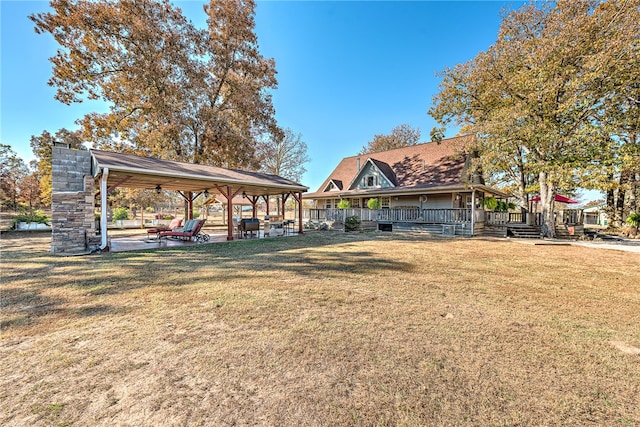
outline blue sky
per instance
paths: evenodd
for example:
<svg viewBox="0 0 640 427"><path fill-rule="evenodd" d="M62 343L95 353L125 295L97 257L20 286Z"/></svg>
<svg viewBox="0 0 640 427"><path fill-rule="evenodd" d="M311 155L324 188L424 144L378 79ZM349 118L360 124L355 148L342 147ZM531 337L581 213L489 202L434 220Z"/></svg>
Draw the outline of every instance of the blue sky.
<svg viewBox="0 0 640 427"><path fill-rule="evenodd" d="M343 157L354 155L376 134L389 134L393 127L405 123L421 130L423 142L429 140L429 132L435 124L427 114L440 80L434 73L473 58L495 41L502 17L501 10L519 8L523 2L505 1L412 1L408 2L348 1L257 1L256 27L261 53L276 60L279 88L273 93L278 123L300 134L307 144L310 158L302 183L314 191ZM50 35L37 35L27 15L48 10L48 1L11 1L1 0L1 136L3 144L8 144L27 161L32 158L29 142L32 135L39 135L45 130L54 133L61 128L76 129L75 121L91 111L106 111L106 106L98 101L67 106L53 99L55 90L47 85L52 70L48 58L55 53L57 46ZM204 25L205 16L201 13L203 1L175 2L194 23ZM446 136L456 134L453 128Z"/></svg>

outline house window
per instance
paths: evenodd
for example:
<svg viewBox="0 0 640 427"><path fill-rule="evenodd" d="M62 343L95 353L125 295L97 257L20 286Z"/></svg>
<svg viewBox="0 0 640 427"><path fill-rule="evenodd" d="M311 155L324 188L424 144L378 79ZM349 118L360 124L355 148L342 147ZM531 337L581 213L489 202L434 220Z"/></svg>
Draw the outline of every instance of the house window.
<svg viewBox="0 0 640 427"><path fill-rule="evenodd" d="M359 208L361 207L360 198L352 198L350 202L352 208Z"/></svg>
<svg viewBox="0 0 640 427"><path fill-rule="evenodd" d="M389 208L390 206L390 197L380 197L381 208Z"/></svg>
<svg viewBox="0 0 640 427"><path fill-rule="evenodd" d="M365 187L373 187L377 185L376 178L376 176L372 175L366 175L368 176L364 176L362 180L362 186Z"/></svg>
<svg viewBox="0 0 640 427"><path fill-rule="evenodd" d="M467 195L465 200L467 209L471 209L472 207L472 197L471 195Z"/></svg>
<svg viewBox="0 0 640 427"><path fill-rule="evenodd" d="M325 203L325 208L328 209L332 209L333 207L333 200L331 199L327 199Z"/></svg>

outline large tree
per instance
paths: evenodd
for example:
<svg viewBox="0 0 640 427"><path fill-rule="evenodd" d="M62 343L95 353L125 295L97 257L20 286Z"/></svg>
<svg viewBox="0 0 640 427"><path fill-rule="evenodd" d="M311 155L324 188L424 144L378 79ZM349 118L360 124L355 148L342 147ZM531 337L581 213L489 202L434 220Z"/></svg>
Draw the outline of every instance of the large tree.
<svg viewBox="0 0 640 427"><path fill-rule="evenodd" d="M29 171L28 167L24 162L9 145L4 144L0 144L0 201L2 205L13 209L17 209L18 196L20 192L19 183L28 175Z"/></svg>
<svg viewBox="0 0 640 427"><path fill-rule="evenodd" d="M637 16L639 0L621 1L602 3L595 1L560 1L553 3L530 3L506 16L502 22L496 43L469 62L444 71L440 92L434 97L434 105L429 112L443 127L453 123L476 135L483 162L483 169L499 175L512 174L522 196L531 190L530 175L535 174L543 208L543 227L547 236L555 236L553 209L556 192L576 189L579 184L578 171L591 163L594 151L603 144L601 121L605 106L603 101L610 92L603 85L603 80L609 77L600 65L604 47L599 39L605 36L620 37L624 29L620 22L632 22ZM613 21L602 18L609 7L616 8L617 14ZM622 42L617 48L618 54L633 47ZM630 25L637 43L638 37L637 26Z"/></svg>
<svg viewBox="0 0 640 427"><path fill-rule="evenodd" d="M301 133L296 134L293 130L288 128L275 137L271 135L259 145L258 151L261 161L261 171L267 173L284 177L299 183L306 170L304 166L309 160L306 143L302 139Z"/></svg>
<svg viewBox="0 0 640 427"><path fill-rule="evenodd" d="M607 207L613 224L620 226L629 212L639 212L640 192L640 71L640 4L640 0L624 2L609 2L602 4L594 18L598 20L601 33L594 42L599 53L591 58L592 66L599 74L598 85L595 89L602 96L602 105L598 119L601 131L599 144L594 147L591 164L582 169L584 187L605 191L607 198Z"/></svg>
<svg viewBox="0 0 640 427"><path fill-rule="evenodd" d="M39 174L36 172L32 172L22 178L18 183L19 194L18 197L18 201L25 204L31 209L40 207L41 203L40 194L40 186L41 182Z"/></svg>
<svg viewBox="0 0 640 427"><path fill-rule="evenodd" d="M390 134L376 134L368 144L362 148L359 154L363 155L364 154L383 151L415 145L420 142L421 133L420 129L414 128L407 124L402 124L393 128Z"/></svg>
<svg viewBox="0 0 640 427"><path fill-rule="evenodd" d="M92 140L96 147L156 156L165 158L234 167L257 167L254 154L256 136L275 129L274 111L268 90L277 87L274 61L260 56L254 29L254 0L212 0L203 9L208 15L208 30L197 28L183 16L182 11L165 0L51 0L53 12L31 15L38 33L50 32L61 47L52 59L53 75L49 83L58 89L56 98L64 103L81 102L84 98L105 100L111 106L108 113L87 115L81 120L86 140Z"/></svg>
<svg viewBox="0 0 640 427"><path fill-rule="evenodd" d="M43 131L40 136L31 136L30 145L35 158L32 164L35 166L35 171L40 181L39 187L40 191L40 200L43 205L47 206L51 206L52 180L52 149L55 142L61 142L67 144L74 149L85 149L81 136L81 131L70 131L64 128L59 130L53 135L47 131Z"/></svg>

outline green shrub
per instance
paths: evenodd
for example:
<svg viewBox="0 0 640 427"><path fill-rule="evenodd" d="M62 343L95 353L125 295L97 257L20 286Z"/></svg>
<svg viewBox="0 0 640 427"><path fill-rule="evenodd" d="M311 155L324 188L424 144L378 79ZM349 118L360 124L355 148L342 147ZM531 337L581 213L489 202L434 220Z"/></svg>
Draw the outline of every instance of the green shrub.
<svg viewBox="0 0 640 427"><path fill-rule="evenodd" d="M349 201L345 199L341 199L337 205L337 208L340 209L349 209L351 206Z"/></svg>
<svg viewBox="0 0 640 427"><path fill-rule="evenodd" d="M130 219L129 218L129 213L127 208L123 207L118 207L120 208L116 208L113 212L113 221L124 220Z"/></svg>
<svg viewBox="0 0 640 427"><path fill-rule="evenodd" d="M482 204L487 210L501 212L506 212L516 207L514 203L505 201L499 200L493 197L487 197L483 199Z"/></svg>
<svg viewBox="0 0 640 427"><path fill-rule="evenodd" d="M640 213L630 213L626 219L626 223L631 226L636 228L637 231L640 227Z"/></svg>
<svg viewBox="0 0 640 427"><path fill-rule="evenodd" d="M376 198L371 198L373 199L369 199L367 203L367 207L372 210L376 210L381 208L381 204L380 200Z"/></svg>
<svg viewBox="0 0 640 427"><path fill-rule="evenodd" d="M357 231L360 227L361 222L359 217L354 215L350 216L345 219L345 231Z"/></svg>
<svg viewBox="0 0 640 427"><path fill-rule="evenodd" d="M496 198L492 197L487 197L483 199L482 203L484 208L491 211L497 210L496 209L498 205L498 201Z"/></svg>
<svg viewBox="0 0 640 427"><path fill-rule="evenodd" d="M30 223L39 223L43 224L50 225L51 218L44 214L41 210L29 209L25 209L20 212L13 220L12 228L15 229L17 224L21 222Z"/></svg>
<svg viewBox="0 0 640 427"><path fill-rule="evenodd" d="M516 205L513 203L500 200L498 200L498 205L496 209L498 211L502 212L506 212L512 209L515 209Z"/></svg>

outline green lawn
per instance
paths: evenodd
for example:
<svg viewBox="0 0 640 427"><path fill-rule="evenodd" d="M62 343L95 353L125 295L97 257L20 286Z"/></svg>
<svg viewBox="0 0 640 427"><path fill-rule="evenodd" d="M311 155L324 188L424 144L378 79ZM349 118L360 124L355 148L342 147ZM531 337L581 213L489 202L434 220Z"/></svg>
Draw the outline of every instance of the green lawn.
<svg viewBox="0 0 640 427"><path fill-rule="evenodd" d="M2 234L2 281L0 361L0 424L21 426L160 425L397 426L486 425L640 426L640 254L572 246L538 246L505 240L437 239L398 233L353 233L323 232L297 237L233 242L169 250L71 257L49 255L46 234Z"/></svg>

